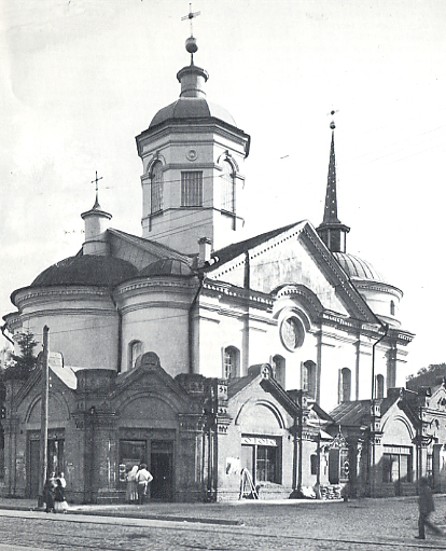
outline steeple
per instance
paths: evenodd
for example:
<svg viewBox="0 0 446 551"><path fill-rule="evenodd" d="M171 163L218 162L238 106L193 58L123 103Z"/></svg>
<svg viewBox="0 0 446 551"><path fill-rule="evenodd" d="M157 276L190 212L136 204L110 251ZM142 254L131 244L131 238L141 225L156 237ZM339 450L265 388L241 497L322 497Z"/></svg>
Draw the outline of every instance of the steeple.
<svg viewBox="0 0 446 551"><path fill-rule="evenodd" d="M250 137L238 127L232 116L223 108L207 100L205 86L209 76L206 70L194 64L198 48L197 41L193 34L192 21L200 14L190 9L190 13L181 19L191 22L190 34L185 42L185 48L189 56L189 63L178 71L177 78L181 85L180 97L156 113L147 129L136 137L138 152L143 164L142 185L143 204L141 224L143 237L158 242L189 255L197 255L199 239L206 238L214 250L224 247L238 239L243 227L243 202L242 198L244 183L243 168L244 160L249 154Z"/></svg>
<svg viewBox="0 0 446 551"><path fill-rule="evenodd" d="M332 132L327 183L323 221L317 229L318 234L329 249L333 252L346 252L346 234L350 231L349 227L341 223L337 214L337 193L336 170L334 136L334 131L336 127L333 120L330 125ZM330 113L334 116L334 110Z"/></svg>

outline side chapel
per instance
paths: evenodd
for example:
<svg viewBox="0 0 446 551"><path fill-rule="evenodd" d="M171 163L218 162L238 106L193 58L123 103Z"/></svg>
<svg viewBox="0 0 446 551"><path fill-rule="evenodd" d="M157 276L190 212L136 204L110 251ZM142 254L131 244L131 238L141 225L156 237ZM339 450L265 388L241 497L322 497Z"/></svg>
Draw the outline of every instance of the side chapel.
<svg viewBox="0 0 446 551"><path fill-rule="evenodd" d="M10 298L17 310L3 317L11 336L29 328L38 338L46 324L50 329L49 470L65 471L69 499L81 502L124 499L126 468L144 461L152 472L151 499L182 501L235 499L244 494L244 482L251 480L261 498L299 496L305 489L349 482L357 492L381 495L398 492L394 477L410 485L415 480L416 422L401 405L401 393L391 389L403 386L406 349L414 335L402 328L399 317L402 290L388 283L369 263L347 252L346 239L350 228L339 221L337 211L334 123L332 127L327 188L323 221L316 229L305 219L241 241L242 215L239 199L244 187L244 164L250 152L250 138L226 110L208 101L205 92L208 72L193 63L197 45L192 35L185 43L191 62L176 74L182 90L178 99L156 113L149 126L136 137L137 152L142 162L142 237L109 227L112 216L100 206L97 195L93 207L82 214L85 225L85 241L79 251L44 270L26 287L15 290ZM1 494L34 497L38 490L42 369L35 369L26 381L12 377L6 381L6 418L2 420L4 468L0 482Z"/></svg>

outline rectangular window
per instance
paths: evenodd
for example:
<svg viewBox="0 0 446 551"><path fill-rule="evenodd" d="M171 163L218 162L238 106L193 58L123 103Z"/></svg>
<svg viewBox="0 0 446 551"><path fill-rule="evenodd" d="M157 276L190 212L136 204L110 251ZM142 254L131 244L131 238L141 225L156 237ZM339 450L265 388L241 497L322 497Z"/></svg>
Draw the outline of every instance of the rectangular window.
<svg viewBox="0 0 446 551"><path fill-rule="evenodd" d="M262 446L258 446L257 451L256 474L256 481L262 481L277 482L277 447Z"/></svg>
<svg viewBox="0 0 446 551"><path fill-rule="evenodd" d="M408 454L401 454L385 453L383 456L383 483L406 482L411 482L411 456Z"/></svg>
<svg viewBox="0 0 446 551"><path fill-rule="evenodd" d="M242 436L241 467L247 469L250 473L254 482L271 482L281 484L281 471L280 440L274 438L250 436Z"/></svg>
<svg viewBox="0 0 446 551"><path fill-rule="evenodd" d="M181 206L186 207L199 207L203 206L203 173L199 171L181 172Z"/></svg>

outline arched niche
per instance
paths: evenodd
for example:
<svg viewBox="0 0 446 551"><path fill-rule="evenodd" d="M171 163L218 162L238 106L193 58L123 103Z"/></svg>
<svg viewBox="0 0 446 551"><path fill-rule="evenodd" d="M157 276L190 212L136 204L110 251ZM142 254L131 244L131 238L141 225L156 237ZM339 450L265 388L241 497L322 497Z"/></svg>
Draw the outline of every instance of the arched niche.
<svg viewBox="0 0 446 551"><path fill-rule="evenodd" d="M254 402L246 402L240 409L236 418L236 425L240 425L242 432L256 434L260 433L269 434L273 434L279 430L284 428L285 424L281 413L273 403L265 401L256 401Z"/></svg>

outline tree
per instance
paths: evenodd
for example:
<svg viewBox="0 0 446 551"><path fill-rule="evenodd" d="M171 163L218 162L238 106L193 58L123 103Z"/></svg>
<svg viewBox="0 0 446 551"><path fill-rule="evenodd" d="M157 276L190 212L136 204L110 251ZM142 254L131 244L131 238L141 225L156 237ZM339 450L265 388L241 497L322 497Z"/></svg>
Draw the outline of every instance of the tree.
<svg viewBox="0 0 446 551"><path fill-rule="evenodd" d="M425 367L422 368L414 375L409 376L407 380L406 385L408 389L415 390L422 386L430 386L432 387L441 384L443 380L446 376L446 363L442 363L438 364L430 364L427 368Z"/></svg>
<svg viewBox="0 0 446 551"><path fill-rule="evenodd" d="M10 366L5 371L5 378L21 378L26 379L31 371L35 369L37 365L38 359L34 352L34 350L39 343L35 340L34 335L29 329L19 335L16 341L20 349L20 354L11 354L12 361Z"/></svg>

